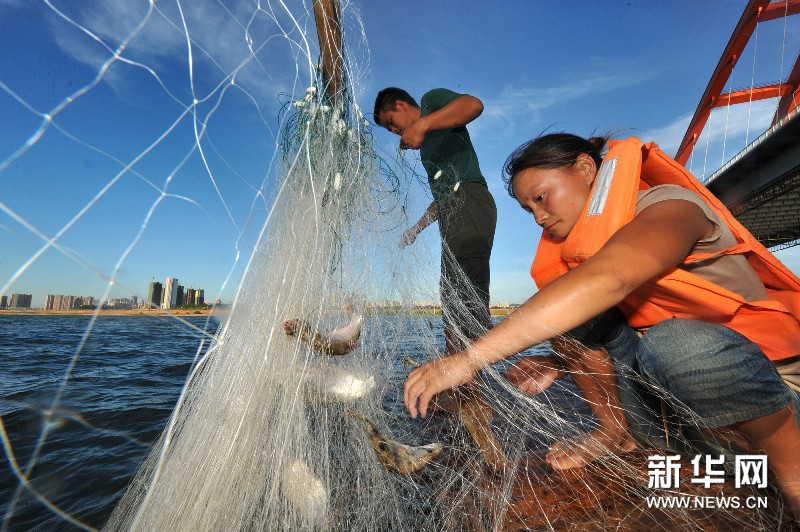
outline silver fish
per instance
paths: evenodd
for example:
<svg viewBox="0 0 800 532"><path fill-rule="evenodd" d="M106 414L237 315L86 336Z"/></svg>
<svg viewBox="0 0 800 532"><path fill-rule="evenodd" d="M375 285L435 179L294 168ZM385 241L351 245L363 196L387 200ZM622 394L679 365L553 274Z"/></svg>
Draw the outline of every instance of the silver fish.
<svg viewBox="0 0 800 532"><path fill-rule="evenodd" d="M329 501L328 493L322 480L318 478L303 460L297 459L283 466L281 482L281 490L284 496L297 512L310 522L318 526L324 525L327 520Z"/></svg>
<svg viewBox="0 0 800 532"><path fill-rule="evenodd" d="M346 326L332 330L327 333L320 332L312 327L307 321L300 319L285 320L282 324L285 334L291 337L296 337L302 342L310 347L319 354L326 356L342 356L348 354L358 347L363 323L363 315L351 312L350 321Z"/></svg>
<svg viewBox="0 0 800 532"><path fill-rule="evenodd" d="M356 370L347 369L329 364L314 364L307 369L305 375L306 393L310 400L319 400L323 402L348 402L360 399L376 388L376 382L375 377Z"/></svg>

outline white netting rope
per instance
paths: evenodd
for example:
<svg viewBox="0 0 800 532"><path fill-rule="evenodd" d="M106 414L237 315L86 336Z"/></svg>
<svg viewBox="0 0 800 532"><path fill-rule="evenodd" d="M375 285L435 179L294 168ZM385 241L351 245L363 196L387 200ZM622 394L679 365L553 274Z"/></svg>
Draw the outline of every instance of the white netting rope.
<svg viewBox="0 0 800 532"><path fill-rule="evenodd" d="M110 530L387 530L498 529L509 526L580 530L593 526L633 530L656 526L687 530L702 529L710 518L679 509L668 513L646 509L647 479L642 452L622 453L590 416L592 408L609 406L612 399L589 405L569 379L532 398L508 382L501 374L520 359L487 369L474 386L440 400L450 413L411 423L402 408L399 384L410 368L402 359L409 356L424 362L441 354L440 330L412 304L422 294L437 297L429 288L431 255L426 248L400 251L392 235L407 222L405 205L414 176L402 161L387 161L374 148L370 127L354 100L366 61L358 55L365 31L351 5L341 5L346 41L341 92L331 95L317 66L310 6L260 1L235 7L221 1L210 5L239 30L245 53L233 66L217 61L211 47L192 33L193 5L180 1L167 5L150 2L136 25L115 44L48 0L43 4L63 23L101 46L108 55L89 81L46 112L39 111L8 84L0 81L3 92L42 121L33 133L0 164L0 174L32 155L31 150L55 131L121 167L67 222L50 235L4 202L0 208L44 243L2 284L4 293L52 248L104 280L103 304L120 285L118 276L168 198L199 206L193 197L169 192L178 174L190 161L199 162L234 234L233 257L220 287L223 291L242 269L229 316L215 335L179 316L173 317L198 334L199 343L189 374L167 425L105 527ZM94 92L117 62L148 74L179 109L171 121L133 157L123 159L69 131L60 121L67 111ZM79 221L128 175L134 175L159 194L108 273L61 243ZM220 177L221 168L235 168L210 139L218 115L232 93L243 94L275 143L259 186L232 171L248 192L247 213L241 221ZM144 442L124 432L99 428L74 411L61 411L61 401L100 316L98 311L90 319L46 409L41 429L26 463L20 463L5 424L0 424L4 452L19 483L5 511L4 528L11 527L22 494L29 494L62 520L84 529L94 529L39 492L32 476L60 416L74 419L91 431L110 433L138 446ZM191 101L184 101L148 63L125 57L138 36L157 19L182 39ZM268 114L243 79L251 67L269 76L268 47L274 40L288 43L294 71L277 129L269 126ZM589 463L575 479L541 472L542 461L529 456L558 441L566 452L603 458ZM177 137L188 122L191 134L177 161L170 161L161 186L136 167L161 145ZM466 294L450 311L460 317L459 342L486 330L486 322L468 319L470 302L479 299L462 274L446 281L443 290ZM333 359L322 355L332 329L344 336L356 315L364 322L357 344L345 343L349 353ZM590 383L616 374L547 359L533 374L559 371ZM630 380L696 429L702 428L693 412L632 373ZM383 451L391 458L432 459L415 477L395 474L381 460ZM721 511L712 518L750 528L762 528L771 518L762 514ZM676 448L691 449L691 437L663 429ZM567 337L560 339L564 349L581 355L588 349ZM457 271L455 258L444 248L444 264ZM209 81L200 74L207 61L216 71ZM257 233L253 247L243 244L248 229ZM287 320L306 324L287 336ZM222 161L216 169L212 154Z"/></svg>
<svg viewBox="0 0 800 532"><path fill-rule="evenodd" d="M745 138L745 146L749 145L750 133L750 126L752 106L752 102L753 92L755 84L756 62L758 50L759 24L756 24L754 31L754 36L753 59L751 73L751 79L747 113L747 122Z"/></svg>

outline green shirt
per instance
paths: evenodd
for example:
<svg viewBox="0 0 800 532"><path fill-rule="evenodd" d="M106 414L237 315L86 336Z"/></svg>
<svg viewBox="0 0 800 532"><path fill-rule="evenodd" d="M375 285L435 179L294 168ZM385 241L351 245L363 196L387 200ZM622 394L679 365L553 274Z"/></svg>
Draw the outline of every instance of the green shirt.
<svg viewBox="0 0 800 532"><path fill-rule="evenodd" d="M466 127L459 127L428 132L420 149L421 161L427 172L430 186L434 198L438 203L449 196L458 182L474 182L487 184L481 172L476 154ZM425 93L421 99L421 116L426 116L444 107L462 95L444 88L437 88ZM437 179L435 176L441 171Z"/></svg>

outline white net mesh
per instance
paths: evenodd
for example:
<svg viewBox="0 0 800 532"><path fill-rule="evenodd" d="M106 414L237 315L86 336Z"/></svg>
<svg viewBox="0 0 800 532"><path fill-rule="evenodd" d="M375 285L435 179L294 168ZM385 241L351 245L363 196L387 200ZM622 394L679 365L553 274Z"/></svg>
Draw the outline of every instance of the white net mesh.
<svg viewBox="0 0 800 532"><path fill-rule="evenodd" d="M84 66L82 75L67 75L72 87L48 98L7 78L0 82L7 105L29 122L20 141L0 155L0 174L15 183L43 157L75 165L61 150L79 150L103 181L80 184L80 201L68 201L63 218L34 219L14 198L0 198L1 211L38 240L3 276L2 294L36 276L39 265L69 263L102 287L100 303L131 288L144 256L189 253L224 246L224 254L202 251L221 271L218 293L232 301L219 326L174 315L197 348L181 368L186 379L165 427L136 474L102 455L114 484L87 509L69 496L78 486L54 486L52 468L42 472L52 455L72 448L64 424L75 422L86 430L79 446L90 447L103 438L115 438L110 455L135 447L134 462L157 434L129 427L124 418L99 426L85 412L97 398L70 394L82 364L93 364L105 318L98 312L85 322L56 376L4 394L3 444L10 468L4 528L37 526L149 530L335 530L642 529L646 527L681 530L774 527L781 517L767 512L656 510L647 508L645 497L669 491L648 487L647 450L627 453L605 438L572 379L560 380L543 394L526 395L502 377L521 357L489 369L469 388L439 396L437 413L425 420L410 420L402 405L402 382L413 365L439 356L443 346L441 319L414 306L414 301L439 298L429 286L439 250L399 250L398 229L408 223L403 206L415 177L402 161L376 154L368 123L354 102L368 57L358 13L348 2L340 6L345 48L341 88L332 95L318 67L313 13L309 4L277 2L111 2L91 8L46 0L35 9L57 42ZM175 223L186 207L209 224L184 247L149 248L154 232L186 229ZM555 473L544 466L543 451L558 440L566 453L604 456L577 471ZM613 374L612 366L566 367L554 359L542 358L539 366L527 369L535 376L568 373L585 382ZM486 322L467 323L473 299L465 278L456 276L449 287L460 295L453 319L468 333L485 331ZM148 119L118 126L127 133L114 140L95 135L121 105L138 106ZM119 221L103 229L116 195L134 197L130 211L116 213ZM674 448L693 450L689 435L662 433ZM100 375L93 394L115 389L111 368ZM128 380L148 369L111 360ZM147 94L131 94L126 78L149 83ZM689 421L694 416L672 403L670 414ZM179 217L159 218L163 210L177 210ZM549 354L550 345L542 345L533 354ZM453 268L455 259L444 249L445 261ZM245 147L230 138L250 138ZM33 436L19 432L25 422Z"/></svg>

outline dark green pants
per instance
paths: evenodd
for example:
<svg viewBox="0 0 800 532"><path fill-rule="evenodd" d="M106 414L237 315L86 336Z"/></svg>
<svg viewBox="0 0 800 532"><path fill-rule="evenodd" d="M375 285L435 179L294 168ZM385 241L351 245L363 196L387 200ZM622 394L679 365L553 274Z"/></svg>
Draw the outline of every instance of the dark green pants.
<svg viewBox="0 0 800 532"><path fill-rule="evenodd" d="M487 187L479 183L462 183L457 191L452 193L445 199L440 199L437 203L440 233L442 238L442 249L440 290L445 323L445 332L450 338L465 337L471 339L477 338L492 326L489 312L490 262L497 217L495 202ZM464 345L455 345L447 348L463 349Z"/></svg>

